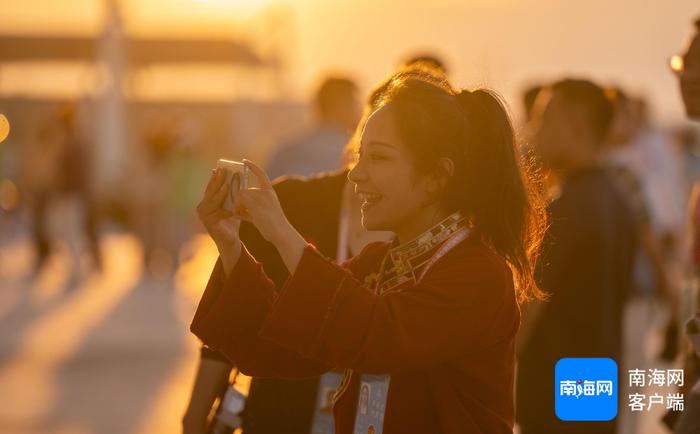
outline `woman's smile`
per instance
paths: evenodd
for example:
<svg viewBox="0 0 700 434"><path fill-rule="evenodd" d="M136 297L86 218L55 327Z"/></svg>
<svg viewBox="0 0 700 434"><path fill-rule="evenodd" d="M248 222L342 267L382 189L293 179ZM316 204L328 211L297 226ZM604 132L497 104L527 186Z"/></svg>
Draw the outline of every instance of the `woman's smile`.
<svg viewBox="0 0 700 434"><path fill-rule="evenodd" d="M376 193L358 191L357 193L360 198L361 202L361 210L364 212L375 205L381 201L383 195Z"/></svg>
<svg viewBox="0 0 700 434"><path fill-rule="evenodd" d="M428 185L428 178L423 174L416 171L412 155L410 151L403 142L396 121L395 114L389 105L377 110L369 116L362 133L358 161L347 177L355 184L355 191L361 201L362 220L363 226L369 230L383 230L395 232L399 238L411 239L432 225L436 212L433 206L426 206L430 201L431 194Z"/></svg>

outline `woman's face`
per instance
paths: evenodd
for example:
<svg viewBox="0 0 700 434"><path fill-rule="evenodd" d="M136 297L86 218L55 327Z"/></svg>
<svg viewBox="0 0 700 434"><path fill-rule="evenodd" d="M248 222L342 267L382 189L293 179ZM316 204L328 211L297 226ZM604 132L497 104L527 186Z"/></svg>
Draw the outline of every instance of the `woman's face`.
<svg viewBox="0 0 700 434"><path fill-rule="evenodd" d="M374 112L368 119L362 134L358 161L347 177L355 184L355 191L359 196L362 203L362 225L369 230L386 230L395 232L402 242L409 241L401 239L401 234L416 235L427 229L425 215L434 193L435 187L428 177L417 172L414 167L412 155L402 142L390 104Z"/></svg>

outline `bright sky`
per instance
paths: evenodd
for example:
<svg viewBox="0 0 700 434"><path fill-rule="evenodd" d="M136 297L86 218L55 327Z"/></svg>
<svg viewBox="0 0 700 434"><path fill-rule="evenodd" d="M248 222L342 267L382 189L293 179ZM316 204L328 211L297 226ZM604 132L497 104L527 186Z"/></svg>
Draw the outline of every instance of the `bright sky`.
<svg viewBox="0 0 700 434"><path fill-rule="evenodd" d="M417 50L433 50L448 61L454 83L465 86L488 84L504 94L516 111L520 111L518 95L523 86L536 80L574 74L623 85L650 97L656 114L667 121L681 118L681 108L674 77L668 71L667 58L679 50L689 31L691 18L700 15L700 4L695 0L647 0L616 2L601 0L575 2L560 0L333 0L122 0L128 31L135 35L246 36L250 39L265 31L259 23L251 25L252 19L267 7L275 7L291 19L281 38L287 47L290 79L295 96L304 97L324 71L348 71L366 89L383 77L401 59ZM4 32L95 33L100 26L102 7L101 0L1 0L0 29Z"/></svg>

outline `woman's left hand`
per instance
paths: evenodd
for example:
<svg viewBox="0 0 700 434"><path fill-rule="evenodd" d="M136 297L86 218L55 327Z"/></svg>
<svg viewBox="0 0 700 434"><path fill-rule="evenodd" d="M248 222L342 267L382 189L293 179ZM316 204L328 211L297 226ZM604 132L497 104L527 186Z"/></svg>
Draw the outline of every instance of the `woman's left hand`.
<svg viewBox="0 0 700 434"><path fill-rule="evenodd" d="M273 243L287 230L292 227L285 216L271 182L265 172L259 167L249 160L243 160L253 174L257 179L259 188L249 188L238 192L236 198L236 205L235 216L254 225L265 239Z"/></svg>

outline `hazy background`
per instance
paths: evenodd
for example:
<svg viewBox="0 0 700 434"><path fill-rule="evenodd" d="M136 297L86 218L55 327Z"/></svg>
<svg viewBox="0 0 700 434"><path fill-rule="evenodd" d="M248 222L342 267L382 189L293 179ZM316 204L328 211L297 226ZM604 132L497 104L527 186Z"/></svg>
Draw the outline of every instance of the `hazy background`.
<svg viewBox="0 0 700 434"><path fill-rule="evenodd" d="M451 81L460 86L489 85L504 94L517 117L521 118L520 92L528 85L570 74L590 77L647 97L654 118L668 135L660 145L694 168L690 182L700 179L700 141L691 133L684 149L674 134L686 127L675 77L668 68L668 57L681 51L693 19L700 15L699 0L644 1L480 0L0 0L0 112L10 120L11 134L0 146L0 433L139 434L179 432L198 360L200 344L187 328L217 256L217 250L197 220L195 209L216 158L250 158L262 164L281 144L313 124L309 102L320 78L333 71L356 79L362 96L407 56L431 52L446 61ZM148 62L122 66L119 47L127 39L177 40L177 49L196 39L241 46L261 59L273 60L274 66L232 61L224 53L217 63ZM96 47L94 59L75 61L9 61L1 43L16 37L84 38ZM72 165L91 194L81 198L52 191L71 161L64 148L76 144L56 133L56 123L66 116L65 103L75 104L83 165ZM89 210L97 217L94 229L103 256L101 268L90 268L84 221ZM41 263L35 244L37 221L45 221L52 253ZM661 433L660 411L645 413L640 434ZM682 227L688 192L680 187ZM117 3L120 14L107 14L109 1ZM37 212L37 202L47 206Z"/></svg>
<svg viewBox="0 0 700 434"><path fill-rule="evenodd" d="M262 29L261 15L273 15L285 23L283 28L288 81L286 92L295 97L305 97L320 73L329 70L349 71L366 88L386 74L398 60L417 50L431 50L443 56L450 65L454 82L463 85L488 84L503 92L514 106L520 88L530 81L570 73L585 75L611 82L621 82L649 97L655 114L665 121L678 120L681 110L675 80L668 70L666 59L680 49L680 43L688 33L690 19L700 14L700 5L694 0L661 0L613 2L598 0L579 2L556 0L407 0L399 2L383 0L122 0L127 33L137 36L183 35L188 37L229 36L258 40ZM1 0L0 31L49 34L95 34L101 26L104 5L99 0ZM15 71L5 71L0 78L0 93L41 92L59 94L75 90L77 73L71 74L70 65L55 65L56 69L37 71L37 67L17 66ZM212 88L226 89L227 75L211 67L205 79L200 65L200 79L194 71L189 71L190 85L177 91L189 98L214 97ZM173 76L156 80L165 90L143 91L153 98L170 93L167 88L176 86L178 79Z"/></svg>

